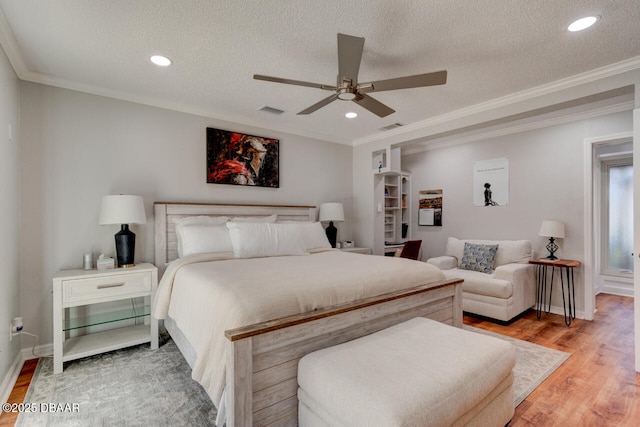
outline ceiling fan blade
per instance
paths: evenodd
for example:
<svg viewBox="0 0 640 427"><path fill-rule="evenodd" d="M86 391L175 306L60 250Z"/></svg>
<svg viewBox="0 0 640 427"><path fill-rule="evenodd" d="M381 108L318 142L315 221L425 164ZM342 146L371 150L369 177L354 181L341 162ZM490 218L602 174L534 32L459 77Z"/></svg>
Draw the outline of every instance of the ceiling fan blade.
<svg viewBox="0 0 640 427"><path fill-rule="evenodd" d="M366 109L380 117L385 117L395 112L396 111L391 108L371 97L363 94L359 94L352 100L361 106Z"/></svg>
<svg viewBox="0 0 640 427"><path fill-rule="evenodd" d="M310 82L287 79L256 74L252 77L257 80L260 80L273 82L293 85L309 87L322 89L327 90L337 90L337 87L327 85L314 83Z"/></svg>
<svg viewBox="0 0 640 427"><path fill-rule="evenodd" d="M447 70L423 74L391 79L359 84L358 91L362 93L374 92L421 87L445 84L447 79Z"/></svg>
<svg viewBox="0 0 640 427"><path fill-rule="evenodd" d="M296 114L301 115L306 115L311 113L319 109L339 98L334 94L305 109Z"/></svg>
<svg viewBox="0 0 640 427"><path fill-rule="evenodd" d="M345 78L350 79L354 87L357 83L357 80L362 56L365 39L361 37L356 37L338 33L338 63L339 67L338 74L338 85L340 85Z"/></svg>

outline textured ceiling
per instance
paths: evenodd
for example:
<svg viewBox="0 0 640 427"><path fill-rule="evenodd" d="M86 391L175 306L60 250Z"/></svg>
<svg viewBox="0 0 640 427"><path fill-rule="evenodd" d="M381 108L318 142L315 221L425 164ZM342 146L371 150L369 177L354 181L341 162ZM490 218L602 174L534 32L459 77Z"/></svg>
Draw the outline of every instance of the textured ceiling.
<svg viewBox="0 0 640 427"><path fill-rule="evenodd" d="M204 1L186 0L0 0L6 22L0 18L0 41L21 78L161 106L241 123L346 143L381 133L380 128L395 123L410 124L628 59L640 57L640 6L637 0L328 0L317 1L229 0ZM295 114L327 96L328 91L252 80L253 73L334 85L337 72L337 32L366 38L359 80L364 82L448 69L447 85L378 93L373 96L396 110L396 114L381 119L351 102L335 102L306 117ZM591 30L570 34L565 27L573 20L592 13L603 17ZM174 63L170 68L158 68L147 61L150 55L159 53L170 57ZM257 110L265 105L286 111L278 116ZM357 111L360 116L352 121L343 117L347 111Z"/></svg>

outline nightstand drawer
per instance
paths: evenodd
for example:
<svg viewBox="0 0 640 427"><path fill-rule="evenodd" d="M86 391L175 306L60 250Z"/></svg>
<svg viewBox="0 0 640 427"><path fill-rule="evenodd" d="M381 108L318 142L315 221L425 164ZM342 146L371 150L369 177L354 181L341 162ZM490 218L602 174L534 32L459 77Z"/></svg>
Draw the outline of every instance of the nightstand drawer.
<svg viewBox="0 0 640 427"><path fill-rule="evenodd" d="M62 291L63 305L69 303L76 303L86 301L97 302L101 300L107 301L135 294L150 292L152 285L152 278L150 273L142 273L130 274L112 275L103 277L68 280L63 281L62 286Z"/></svg>

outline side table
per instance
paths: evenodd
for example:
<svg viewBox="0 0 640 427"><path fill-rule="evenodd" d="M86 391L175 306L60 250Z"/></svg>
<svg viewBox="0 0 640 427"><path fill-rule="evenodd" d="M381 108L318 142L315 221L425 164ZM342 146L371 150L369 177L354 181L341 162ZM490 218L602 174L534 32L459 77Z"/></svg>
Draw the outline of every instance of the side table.
<svg viewBox="0 0 640 427"><path fill-rule="evenodd" d="M63 362L130 346L149 342L152 349L158 349L158 320L153 317L151 302L154 298L157 287L157 269L154 265L142 263L130 268L121 268L102 270L60 270L53 278L53 372L57 374L63 372ZM145 303L144 307L136 307L123 310L96 314L69 319L66 312L69 308L144 297ZM144 319L144 323L67 338L67 333L72 330L83 329L103 324L117 322L131 319Z"/></svg>
<svg viewBox="0 0 640 427"><path fill-rule="evenodd" d="M556 267L558 270L563 300L564 320L568 327L576 316L575 311L575 297L574 268L581 266L581 261L560 259L553 260L549 259L535 259L528 262L536 266L537 286L536 309L538 319L540 319L543 310L548 314L550 310L552 292ZM547 295L547 282L549 285L549 295L546 310L544 306ZM548 281L549 267L551 267L550 274L550 280ZM566 278L566 296L565 293L565 276Z"/></svg>

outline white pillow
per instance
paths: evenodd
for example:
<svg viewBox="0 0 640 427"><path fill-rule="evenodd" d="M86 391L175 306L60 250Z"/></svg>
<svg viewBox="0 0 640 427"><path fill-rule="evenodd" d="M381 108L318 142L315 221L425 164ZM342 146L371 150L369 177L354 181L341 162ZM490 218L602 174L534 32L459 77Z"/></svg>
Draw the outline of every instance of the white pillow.
<svg viewBox="0 0 640 427"><path fill-rule="evenodd" d="M182 248L180 257L196 253L205 253L232 252L233 248L230 237L229 231L225 225L187 225L181 227L181 232Z"/></svg>
<svg viewBox="0 0 640 427"><path fill-rule="evenodd" d="M308 254L301 233L301 229L298 225L292 224L230 222L226 224L229 232L235 258L247 258L294 255L304 255Z"/></svg>
<svg viewBox="0 0 640 427"><path fill-rule="evenodd" d="M307 250L326 248L330 248L332 247L328 240L325 230L320 222L287 221L277 222L279 223L297 225L300 229L305 246Z"/></svg>
<svg viewBox="0 0 640 427"><path fill-rule="evenodd" d="M231 218L230 222L240 222L247 223L245 222L260 223L275 223L277 218L277 214L266 216L239 216Z"/></svg>
<svg viewBox="0 0 640 427"><path fill-rule="evenodd" d="M177 245L178 257L184 256L183 249L183 229L185 226L206 225L212 226L219 225L223 225L230 219L225 216L219 216L215 217L209 216L192 216L190 217L174 218L173 221L175 225L175 229L177 240Z"/></svg>

